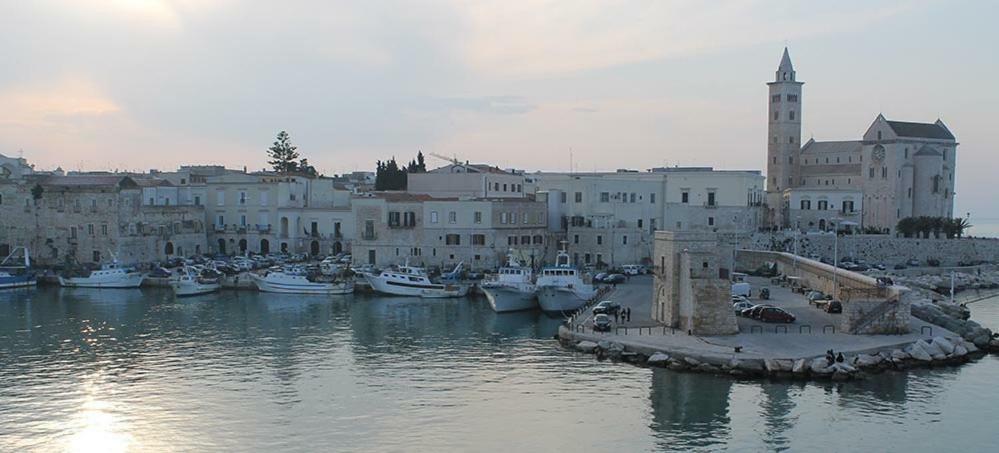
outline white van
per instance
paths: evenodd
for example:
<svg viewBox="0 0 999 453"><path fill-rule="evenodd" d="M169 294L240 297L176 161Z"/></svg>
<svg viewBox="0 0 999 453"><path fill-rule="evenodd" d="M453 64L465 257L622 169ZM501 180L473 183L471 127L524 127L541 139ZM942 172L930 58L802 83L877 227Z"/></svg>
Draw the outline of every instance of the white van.
<svg viewBox="0 0 999 453"><path fill-rule="evenodd" d="M732 282L731 292L732 296L743 296L747 298L751 297L751 285L745 281L746 279L746 274L742 273L734 272L732 274Z"/></svg>
<svg viewBox="0 0 999 453"><path fill-rule="evenodd" d="M642 270L641 266L637 265L630 264L628 265L622 265L622 272L626 275L632 276L641 274Z"/></svg>

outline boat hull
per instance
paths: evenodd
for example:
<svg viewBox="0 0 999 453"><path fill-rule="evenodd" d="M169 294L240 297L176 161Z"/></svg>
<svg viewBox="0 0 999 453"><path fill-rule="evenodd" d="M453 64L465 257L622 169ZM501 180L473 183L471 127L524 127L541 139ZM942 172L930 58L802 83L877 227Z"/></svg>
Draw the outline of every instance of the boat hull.
<svg viewBox="0 0 999 453"><path fill-rule="evenodd" d="M353 281L347 281L335 283L293 282L278 282L269 280L264 277L253 275L254 281L258 289L263 292L290 294L336 295L350 294L354 292L354 285Z"/></svg>
<svg viewBox="0 0 999 453"><path fill-rule="evenodd" d="M405 285L394 282L369 274L364 274L365 278L373 290L382 293L390 295L415 297L430 298L447 298L462 297L468 294L468 285L447 284L419 285Z"/></svg>
<svg viewBox="0 0 999 453"><path fill-rule="evenodd" d="M207 294L216 292L221 289L221 283L210 283L188 282L176 282L170 283L176 297L188 297Z"/></svg>
<svg viewBox="0 0 999 453"><path fill-rule="evenodd" d="M18 288L25 287L32 287L37 285L37 281L35 275L15 275L11 276L6 276L0 277L0 289Z"/></svg>
<svg viewBox="0 0 999 453"><path fill-rule="evenodd" d="M60 285L64 287L77 288L97 288L118 289L139 288L144 280L144 276L140 273L136 272L98 278L92 277L73 277L69 278L59 277Z"/></svg>
<svg viewBox="0 0 999 453"><path fill-rule="evenodd" d="M522 288L501 285L499 286L484 286L481 288L492 308L495 312L500 313L528 310L532 310L538 308L538 304L534 288Z"/></svg>
<svg viewBox="0 0 999 453"><path fill-rule="evenodd" d="M541 309L547 313L552 314L566 314L576 311L586 303L592 295L592 291L582 291L578 289L552 286L544 286L538 288L538 299Z"/></svg>

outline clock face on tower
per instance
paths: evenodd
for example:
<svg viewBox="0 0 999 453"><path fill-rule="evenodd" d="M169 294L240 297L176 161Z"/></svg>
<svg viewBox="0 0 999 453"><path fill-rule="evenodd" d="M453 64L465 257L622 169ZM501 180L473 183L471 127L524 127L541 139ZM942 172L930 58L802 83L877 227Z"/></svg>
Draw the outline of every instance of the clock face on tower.
<svg viewBox="0 0 999 453"><path fill-rule="evenodd" d="M875 146L872 152L872 157L874 160L881 161L885 158L885 150L883 146L879 145Z"/></svg>

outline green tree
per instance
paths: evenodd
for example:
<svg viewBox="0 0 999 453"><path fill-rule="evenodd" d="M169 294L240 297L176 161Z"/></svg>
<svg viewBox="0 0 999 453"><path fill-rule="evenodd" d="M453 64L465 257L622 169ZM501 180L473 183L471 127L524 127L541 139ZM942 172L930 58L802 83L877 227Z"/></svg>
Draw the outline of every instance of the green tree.
<svg viewBox="0 0 999 453"><path fill-rule="evenodd" d="M268 155L270 159L268 162L277 173L291 173L299 170L297 147L292 145L289 134L285 131L280 131L277 136L276 140L268 150Z"/></svg>
<svg viewBox="0 0 999 453"><path fill-rule="evenodd" d="M318 177L319 175L318 171L311 165L309 163L307 159L303 158L298 162L297 166L299 172L307 176L312 177Z"/></svg>

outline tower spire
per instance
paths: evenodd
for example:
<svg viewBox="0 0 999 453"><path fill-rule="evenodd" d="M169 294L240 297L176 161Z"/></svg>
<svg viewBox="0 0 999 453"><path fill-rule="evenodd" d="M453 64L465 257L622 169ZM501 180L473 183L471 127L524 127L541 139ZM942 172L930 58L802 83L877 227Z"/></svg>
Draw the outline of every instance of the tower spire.
<svg viewBox="0 0 999 453"><path fill-rule="evenodd" d="M778 69L777 69L775 81L795 81L795 73L789 54L788 48L785 46L783 53Z"/></svg>

